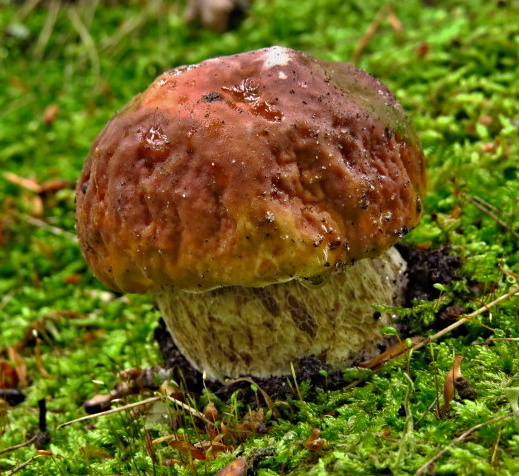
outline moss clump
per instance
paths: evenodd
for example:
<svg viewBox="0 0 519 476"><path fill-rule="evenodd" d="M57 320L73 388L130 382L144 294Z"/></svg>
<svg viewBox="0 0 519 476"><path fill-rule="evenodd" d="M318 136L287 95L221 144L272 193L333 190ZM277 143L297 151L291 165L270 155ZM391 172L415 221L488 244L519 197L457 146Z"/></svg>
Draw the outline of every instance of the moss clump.
<svg viewBox="0 0 519 476"><path fill-rule="evenodd" d="M168 400L132 416L125 412L57 429L58 424L83 415L82 401L111 389L121 368L156 364L159 356L151 335L159 316L149 298L114 295L103 288L88 272L74 240L74 198L72 188L93 139L112 114L164 70L210 57L278 44L301 49L325 60L348 61L355 52L359 65L385 82L406 108L423 143L428 160L429 184L422 224L406 238L408 246L432 249L446 248L461 261L456 280L444 286L432 303L415 300L414 310L399 312L404 320L415 319L414 333L428 335L456 320L458 315L477 310L515 286L519 269L519 164L519 102L517 25L511 20L519 15L517 3L504 1L442 2L400 2L390 11L383 2L350 2L327 0L297 4L289 0L255 1L245 21L235 30L219 35L183 24L180 3L157 0L122 2L110 1L110 8L98 2L19 2L2 0L0 12L0 123L0 315L2 360L19 354L30 386L18 388L27 396L23 404L10 408L0 407L1 448L19 445L42 431L38 416L38 400L47 400L46 430L51 441L39 455L33 444L0 454L0 471L22 474L136 474L143 475L212 474L238 457L245 457L257 474L412 474L463 433L483 423L434 462L436 475L518 474L519 446L516 423L511 417L484 425L512 409L503 389L519 385L516 340L519 336L518 300L515 296L478 315L456 331L403 359L389 363L356 388L317 392L316 400L307 398L312 383L293 384L294 398L268 406L256 387L260 408L247 411L236 396L226 403L209 394L185 401L202 412L209 399L219 409L215 426L206 426L189 412ZM476 401L454 400L447 419L436 416L436 397L442 405L442 383L455 355L463 355L462 373L478 394ZM216 430L228 451L202 461L194 458L197 441L214 439ZM150 441L170 435L183 444L169 445L166 440ZM324 444L310 444L316 428ZM49 187L50 179L63 180L61 187ZM128 402L144 397L127 397Z"/></svg>

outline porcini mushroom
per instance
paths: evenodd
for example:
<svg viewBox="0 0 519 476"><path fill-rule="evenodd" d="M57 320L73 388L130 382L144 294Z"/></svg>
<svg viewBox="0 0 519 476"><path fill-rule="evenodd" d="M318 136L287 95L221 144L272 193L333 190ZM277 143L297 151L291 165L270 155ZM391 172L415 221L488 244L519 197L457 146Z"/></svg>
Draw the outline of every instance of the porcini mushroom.
<svg viewBox="0 0 519 476"><path fill-rule="evenodd" d="M184 13L184 19L189 22L199 20L203 26L217 32L223 32L237 26L243 18L250 5L252 0L188 0Z"/></svg>
<svg viewBox="0 0 519 476"><path fill-rule="evenodd" d="M390 92L379 80L350 64L322 61L300 51L282 47L273 47L215 59L165 72L112 118L97 138L86 161L77 186L77 230L82 251L94 274L106 285L119 292L154 293L173 340L192 365L212 379L243 375L264 376L288 374L292 363L312 354L336 369L374 355L381 338L380 329L391 321L391 316L374 310L374 305L400 305L406 264L392 246L419 222L425 182L424 157L404 110Z"/></svg>

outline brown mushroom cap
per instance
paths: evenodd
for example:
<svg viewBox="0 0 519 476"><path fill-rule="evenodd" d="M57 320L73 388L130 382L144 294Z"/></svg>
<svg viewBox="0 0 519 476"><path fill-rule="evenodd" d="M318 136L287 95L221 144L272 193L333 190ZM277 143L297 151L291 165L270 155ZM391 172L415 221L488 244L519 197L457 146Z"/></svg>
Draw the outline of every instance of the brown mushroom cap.
<svg viewBox="0 0 519 476"><path fill-rule="evenodd" d="M375 78L349 64L321 61L299 51L281 47L273 47L172 69L158 77L145 92L137 96L106 125L91 149L77 186L77 230L82 250L95 275L111 289L130 292L158 292L167 287L200 291L222 286L260 286L319 275L331 269L382 253L418 223L425 184L424 158L404 111L389 90Z"/></svg>

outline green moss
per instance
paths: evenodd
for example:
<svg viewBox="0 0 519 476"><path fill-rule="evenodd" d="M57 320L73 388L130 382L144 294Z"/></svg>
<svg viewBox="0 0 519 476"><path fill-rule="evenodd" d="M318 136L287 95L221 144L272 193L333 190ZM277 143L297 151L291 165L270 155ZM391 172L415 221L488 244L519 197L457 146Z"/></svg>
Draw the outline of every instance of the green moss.
<svg viewBox="0 0 519 476"><path fill-rule="evenodd" d="M268 420L268 431L235 443L236 454L221 454L218 459L166 466L160 462L185 458L166 444L155 445L155 462L146 449L146 431L155 439L173 433L174 421L191 444L208 438L203 428L184 412L171 407L166 419L171 425L146 428L147 415L116 414L58 429L58 424L83 415L82 401L112 387L121 368L156 364L160 357L151 336L158 317L150 298L109 294L89 273L74 240L74 194L71 186L44 198L41 222L32 220L36 195L0 176L0 184L0 348L18 344L29 327L39 322L37 347L32 340L20 349L31 385L23 390L27 401L0 414L0 450L23 442L38 433L38 400L46 398L50 456L42 453L16 474L115 474L160 475L212 474L242 454L252 459L257 475L412 474L465 431L511 410L502 388L519 386L516 340L487 341L491 338L519 338L519 301L513 297L406 359L394 361L378 372L345 370L345 383L363 377L363 385L342 391L318 392L315 401L287 401L278 407L285 418ZM501 295L516 282L502 271L519 274L519 161L519 30L515 21L519 11L515 1L395 2L399 30L385 17L361 53L358 64L388 84L408 111L428 157L429 187L422 224L405 239L412 245L446 247L463 261L457 281L445 287L438 301L416 303L411 310L396 310L402 320L411 320L414 332L429 336L439 311L449 305L471 312ZM300 48L327 60L348 61L385 2L322 0L306 2L256 0L243 24L236 30L219 35L183 23L181 16L183 2L156 0L121 2L39 2L31 9L9 0L0 1L0 170L42 182L55 178L75 182L93 139L109 118L164 70L210 57L277 44ZM519 442L515 420L511 418L481 428L446 452L433 466L438 475L510 475L519 472ZM477 392L477 401L455 401L444 420L435 414L435 398L443 405L443 381L455 355L463 355L462 372ZM8 472L37 454L33 445L0 455L0 471ZM227 424L243 422L244 406L216 401ZM326 443L319 451L311 451L302 444L317 427ZM201 409L212 396L206 395L192 404ZM306 400L311 384L300 384L300 391ZM44 117L50 105L58 109L54 118Z"/></svg>

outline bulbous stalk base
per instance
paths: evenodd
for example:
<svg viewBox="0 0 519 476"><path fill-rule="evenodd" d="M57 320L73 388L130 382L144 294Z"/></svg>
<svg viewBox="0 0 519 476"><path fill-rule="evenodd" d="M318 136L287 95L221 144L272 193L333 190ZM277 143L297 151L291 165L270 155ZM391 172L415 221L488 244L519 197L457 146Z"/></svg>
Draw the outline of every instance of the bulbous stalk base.
<svg viewBox="0 0 519 476"><path fill-rule="evenodd" d="M391 315L376 311L373 306L378 305L401 306L406 283L405 275L406 263L396 249L392 248L379 258L361 260L343 271L332 273L319 287L311 288L295 280L260 288L226 287L199 294L170 289L156 297L163 317L176 345L194 367L213 380L246 375L261 377L291 374L291 365L303 357L313 355L334 368L342 368L378 355L377 345L383 340L379 329L391 323Z"/></svg>

